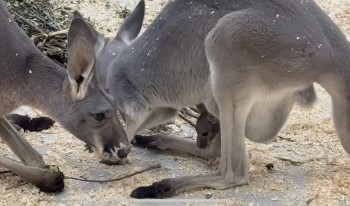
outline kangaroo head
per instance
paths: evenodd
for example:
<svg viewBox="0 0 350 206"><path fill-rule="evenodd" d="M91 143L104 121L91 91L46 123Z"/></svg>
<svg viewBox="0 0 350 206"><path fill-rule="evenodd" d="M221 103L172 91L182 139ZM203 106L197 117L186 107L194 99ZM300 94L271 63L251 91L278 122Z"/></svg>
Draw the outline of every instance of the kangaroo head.
<svg viewBox="0 0 350 206"><path fill-rule="evenodd" d="M195 127L197 134L197 146L200 148L204 149L206 148L210 145L212 141L219 132L220 130L220 125L218 120L208 112L205 112L200 115L198 119Z"/></svg>
<svg viewBox="0 0 350 206"><path fill-rule="evenodd" d="M113 104L114 100L102 87L97 78L95 66L96 66L94 47L90 44L86 38L78 36L70 42L68 51L69 55L67 67L68 71L68 77L65 83L65 89L68 94L66 98L70 99L71 104L69 108L69 114L80 114L69 116L62 114L65 118L62 125L74 135L86 143L89 150L97 153L102 160L101 162L106 164L123 163L131 148L131 146L122 127Z"/></svg>
<svg viewBox="0 0 350 206"><path fill-rule="evenodd" d="M125 47L129 46L139 33L141 29L145 10L145 2L141 0L138 5L129 17L125 20L114 39L106 38L95 30L78 12L74 12L74 18L70 26L68 34L68 43L69 59L68 64L70 77L69 78L71 95L78 100L85 96L89 99L84 99L84 104L94 104L101 92L110 100L105 102L99 102L96 106L96 111L91 115L92 119L91 122L87 122L81 123L89 126L96 125L97 128L100 123L100 129L109 121L116 128L121 129L121 122L116 118L114 107L115 102L113 98L118 98L108 95L108 89L106 80L108 75L108 71L111 69L113 61L116 61L119 55ZM94 147L100 153L106 150L116 152L115 145L127 146L128 151L118 152L119 156L126 156L130 150L129 143L124 132L118 130L118 134L111 140L110 146ZM89 145L96 145L98 141L107 142L92 135L91 142ZM90 91L87 90L87 85L91 82ZM95 73L96 78L93 78L93 73ZM110 130L110 135L114 132ZM86 95L89 91L90 95Z"/></svg>

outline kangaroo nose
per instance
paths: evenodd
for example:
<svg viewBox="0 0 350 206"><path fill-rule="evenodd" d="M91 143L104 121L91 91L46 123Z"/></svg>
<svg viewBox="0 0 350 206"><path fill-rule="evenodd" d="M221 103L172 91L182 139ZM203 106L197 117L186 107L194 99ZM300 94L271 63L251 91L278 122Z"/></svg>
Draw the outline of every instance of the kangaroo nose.
<svg viewBox="0 0 350 206"><path fill-rule="evenodd" d="M197 138L197 147L202 149L206 149L208 146L208 140L204 138Z"/></svg>
<svg viewBox="0 0 350 206"><path fill-rule="evenodd" d="M124 147L120 149L119 149L117 153L119 158L122 159L126 158L130 152L131 150L131 146L126 146L128 147Z"/></svg>

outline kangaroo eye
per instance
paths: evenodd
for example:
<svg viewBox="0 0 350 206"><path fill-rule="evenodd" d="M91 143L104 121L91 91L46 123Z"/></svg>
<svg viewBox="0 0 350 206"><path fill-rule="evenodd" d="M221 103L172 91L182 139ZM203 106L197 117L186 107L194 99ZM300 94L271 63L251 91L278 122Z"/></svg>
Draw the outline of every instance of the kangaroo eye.
<svg viewBox="0 0 350 206"><path fill-rule="evenodd" d="M101 120L105 119L105 114L103 113L98 113L93 115L94 119L96 119L98 121L103 121Z"/></svg>
<svg viewBox="0 0 350 206"><path fill-rule="evenodd" d="M209 132L205 132L201 134L204 136L205 137L209 135Z"/></svg>

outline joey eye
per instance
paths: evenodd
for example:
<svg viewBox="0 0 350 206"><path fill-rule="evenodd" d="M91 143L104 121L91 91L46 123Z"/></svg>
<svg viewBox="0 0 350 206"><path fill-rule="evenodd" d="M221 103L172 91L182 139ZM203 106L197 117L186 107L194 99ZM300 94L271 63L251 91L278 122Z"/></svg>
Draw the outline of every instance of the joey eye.
<svg viewBox="0 0 350 206"><path fill-rule="evenodd" d="M205 132L201 134L204 136L205 137L209 135L209 132Z"/></svg>
<svg viewBox="0 0 350 206"><path fill-rule="evenodd" d="M94 119L96 119L98 121L103 121L101 120L105 119L105 114L103 113L96 113L98 114L93 114Z"/></svg>

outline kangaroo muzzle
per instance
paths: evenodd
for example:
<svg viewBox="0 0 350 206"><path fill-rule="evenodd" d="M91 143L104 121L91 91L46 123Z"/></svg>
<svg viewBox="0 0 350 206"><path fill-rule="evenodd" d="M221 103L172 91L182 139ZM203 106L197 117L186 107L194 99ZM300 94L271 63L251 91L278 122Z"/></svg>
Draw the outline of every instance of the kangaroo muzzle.
<svg viewBox="0 0 350 206"><path fill-rule="evenodd" d="M108 144L103 146L97 146L99 145L93 146L91 145L87 146L89 151L95 153L102 160L99 162L105 164L110 165L123 165L128 163L127 157L131 150L132 145L126 145L122 143L120 143L118 147L112 144Z"/></svg>

